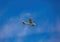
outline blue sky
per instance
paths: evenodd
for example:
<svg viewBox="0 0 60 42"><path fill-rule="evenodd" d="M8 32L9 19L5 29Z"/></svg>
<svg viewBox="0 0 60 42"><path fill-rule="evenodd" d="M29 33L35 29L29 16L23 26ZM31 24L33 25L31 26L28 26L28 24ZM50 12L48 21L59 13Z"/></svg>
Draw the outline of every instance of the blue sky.
<svg viewBox="0 0 60 42"><path fill-rule="evenodd" d="M60 40L60 1L58 0L0 0L0 42L60 42L59 38ZM36 26L34 27L32 27L28 25L24 25L20 22L23 20L29 21L28 20L31 16L33 20L36 24Z"/></svg>

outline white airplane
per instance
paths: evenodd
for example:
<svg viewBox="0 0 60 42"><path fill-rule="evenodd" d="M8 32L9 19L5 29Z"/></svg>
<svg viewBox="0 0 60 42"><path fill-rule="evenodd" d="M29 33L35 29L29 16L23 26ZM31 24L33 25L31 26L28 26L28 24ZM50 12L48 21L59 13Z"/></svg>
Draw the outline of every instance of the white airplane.
<svg viewBox="0 0 60 42"><path fill-rule="evenodd" d="M29 22L23 21L22 22L23 24L32 25L30 26L35 26L36 25L32 20L30 17Z"/></svg>

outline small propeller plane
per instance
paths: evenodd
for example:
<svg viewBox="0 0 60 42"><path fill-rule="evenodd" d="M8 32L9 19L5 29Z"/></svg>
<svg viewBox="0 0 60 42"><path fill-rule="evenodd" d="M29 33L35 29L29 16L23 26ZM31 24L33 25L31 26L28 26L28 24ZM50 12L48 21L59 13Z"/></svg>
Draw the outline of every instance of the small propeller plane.
<svg viewBox="0 0 60 42"><path fill-rule="evenodd" d="M29 21L30 22L22 21L22 24L27 24L28 25L35 26L36 25L32 20L32 18L30 18Z"/></svg>

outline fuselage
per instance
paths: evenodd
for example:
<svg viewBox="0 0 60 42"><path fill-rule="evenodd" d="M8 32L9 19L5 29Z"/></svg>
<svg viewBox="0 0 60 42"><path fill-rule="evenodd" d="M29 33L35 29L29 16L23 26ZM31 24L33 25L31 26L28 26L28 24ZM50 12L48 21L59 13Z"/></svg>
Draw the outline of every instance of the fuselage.
<svg viewBox="0 0 60 42"><path fill-rule="evenodd" d="M22 21L24 22L21 23L33 26L35 26L35 24L30 17L29 22Z"/></svg>

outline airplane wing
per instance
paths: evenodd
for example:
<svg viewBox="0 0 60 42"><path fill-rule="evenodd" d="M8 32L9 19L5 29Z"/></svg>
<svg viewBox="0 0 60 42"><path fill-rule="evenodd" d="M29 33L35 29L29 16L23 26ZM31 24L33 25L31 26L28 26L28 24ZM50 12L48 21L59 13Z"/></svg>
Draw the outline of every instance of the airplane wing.
<svg viewBox="0 0 60 42"><path fill-rule="evenodd" d="M32 19L30 17L29 22L30 23L32 23Z"/></svg>
<svg viewBox="0 0 60 42"><path fill-rule="evenodd" d="M34 26L37 24L33 23L30 25Z"/></svg>

